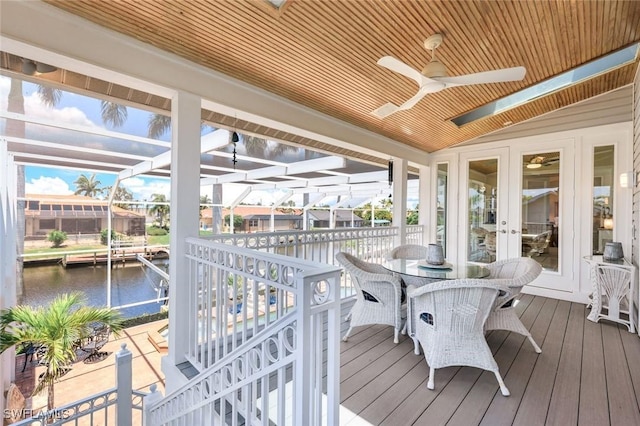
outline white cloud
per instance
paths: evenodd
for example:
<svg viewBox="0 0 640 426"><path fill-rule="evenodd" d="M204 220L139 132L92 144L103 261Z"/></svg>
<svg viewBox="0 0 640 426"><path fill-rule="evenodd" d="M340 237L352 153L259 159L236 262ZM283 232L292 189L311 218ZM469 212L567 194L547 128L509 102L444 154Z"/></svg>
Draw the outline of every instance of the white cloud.
<svg viewBox="0 0 640 426"><path fill-rule="evenodd" d="M154 194L163 194L168 199L170 199L170 181L167 179L149 179L134 177L126 179L121 182L121 186L125 187L133 194L133 198L137 200L150 200Z"/></svg>
<svg viewBox="0 0 640 426"><path fill-rule="evenodd" d="M24 98L25 113L27 116L40 118L54 121L60 123L79 125L94 128L102 128L94 123L87 117L83 111L75 107L52 108L44 104L36 91Z"/></svg>
<svg viewBox="0 0 640 426"><path fill-rule="evenodd" d="M70 190L69 185L65 181L58 177L48 177L42 176L25 183L25 192L28 194L63 195L68 195L73 194L74 191Z"/></svg>

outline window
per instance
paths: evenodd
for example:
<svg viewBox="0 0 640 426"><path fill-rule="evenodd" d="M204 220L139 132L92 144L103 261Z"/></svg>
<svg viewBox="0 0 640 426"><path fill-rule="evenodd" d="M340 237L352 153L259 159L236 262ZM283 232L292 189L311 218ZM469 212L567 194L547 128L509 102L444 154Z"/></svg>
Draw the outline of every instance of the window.
<svg viewBox="0 0 640 426"><path fill-rule="evenodd" d="M250 220L249 221L249 226L252 227L256 227L258 226L258 222L260 222L256 219L252 219Z"/></svg>

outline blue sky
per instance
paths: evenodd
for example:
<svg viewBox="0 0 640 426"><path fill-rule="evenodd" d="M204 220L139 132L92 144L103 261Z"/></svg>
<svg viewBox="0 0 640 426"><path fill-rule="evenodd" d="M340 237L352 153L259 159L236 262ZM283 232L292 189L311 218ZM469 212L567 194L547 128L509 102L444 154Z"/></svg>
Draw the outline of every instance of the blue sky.
<svg viewBox="0 0 640 426"><path fill-rule="evenodd" d="M96 129L105 129L143 137L147 136L148 120L152 113L128 106L128 119L120 128L113 128L104 124L101 117L101 102L97 99L69 92L63 92L59 103L54 109L43 104L37 92L37 85L23 81L23 90L25 109L25 114L30 117L34 117ZM72 194L76 189L74 183L82 173L89 177L95 172L91 169L83 170L34 166L29 166L25 168L26 190L27 194L64 195ZM135 200L150 200L154 194L163 194L170 199L170 179L164 178L137 176L122 181L120 185L128 189L133 195ZM64 140L71 143L75 139L84 142L82 135L77 132L27 124L28 132L35 134L37 139L48 140ZM269 205L282 197L285 191L255 191L242 201L249 204ZM229 205L245 189L246 185L234 184L225 184L223 190L223 205ZM9 77L0 76L0 110L7 111L7 99L10 87ZM96 178L103 187L114 185L116 174L96 173ZM87 137L102 138L101 145L105 146L117 140L112 138L92 136ZM203 186L200 191L200 195L207 195L211 198L211 187ZM298 206L302 205L302 195L296 195L292 199ZM170 141L171 133L167 131L159 140ZM323 204L333 204L336 198L322 200ZM4 133L4 120L0 120L0 134ZM409 204L416 204L418 200L410 196ZM212 131L208 127L205 132Z"/></svg>

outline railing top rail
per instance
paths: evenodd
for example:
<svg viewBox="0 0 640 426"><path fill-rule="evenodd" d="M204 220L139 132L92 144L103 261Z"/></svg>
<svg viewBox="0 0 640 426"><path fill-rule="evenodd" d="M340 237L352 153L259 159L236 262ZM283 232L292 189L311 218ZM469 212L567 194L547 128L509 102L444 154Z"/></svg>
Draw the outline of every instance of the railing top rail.
<svg viewBox="0 0 640 426"><path fill-rule="evenodd" d="M341 269L333 266L321 264L314 262L282 255L263 252L259 252L255 250L212 241L200 238L191 237L186 239L187 244L193 244L212 249L235 254L246 255L263 260L270 261L276 264L285 264L289 266L295 267L305 272L312 271L319 274L326 273L331 273ZM189 258L192 254L187 252Z"/></svg>

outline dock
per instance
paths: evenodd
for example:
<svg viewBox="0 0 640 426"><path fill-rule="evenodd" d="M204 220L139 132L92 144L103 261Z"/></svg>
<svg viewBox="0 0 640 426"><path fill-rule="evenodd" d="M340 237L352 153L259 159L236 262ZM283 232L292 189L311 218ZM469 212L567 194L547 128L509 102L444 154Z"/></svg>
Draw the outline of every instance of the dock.
<svg viewBox="0 0 640 426"><path fill-rule="evenodd" d="M147 260L160 259L164 259L169 257L169 252L168 248L155 247L153 248L130 247L126 248L117 248L111 250L111 263L124 263L133 261L138 262L138 254ZM108 263L108 254L104 252L96 252L90 253L86 253L75 255L65 255L61 258L60 262L65 268L77 266L92 266Z"/></svg>

